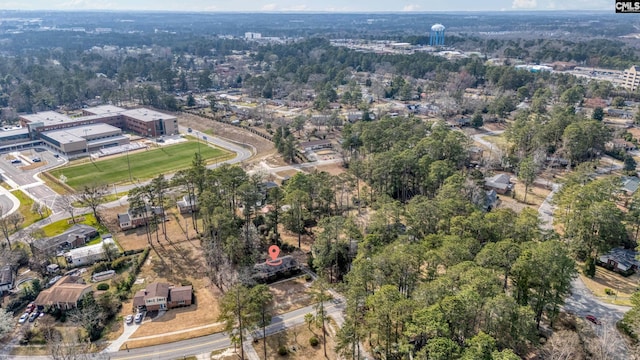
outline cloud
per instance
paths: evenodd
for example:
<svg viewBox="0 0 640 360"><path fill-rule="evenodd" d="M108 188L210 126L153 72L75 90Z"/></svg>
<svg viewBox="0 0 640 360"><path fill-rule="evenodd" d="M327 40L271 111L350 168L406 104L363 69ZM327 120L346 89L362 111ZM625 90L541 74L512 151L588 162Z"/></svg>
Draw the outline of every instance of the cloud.
<svg viewBox="0 0 640 360"><path fill-rule="evenodd" d="M55 7L59 9L72 10L99 9L103 10L106 9L110 9L114 8L113 3L106 1L81 0L70 0L65 2L56 4Z"/></svg>
<svg viewBox="0 0 640 360"><path fill-rule="evenodd" d="M517 9L532 9L537 7L537 0L513 0L512 7L512 8Z"/></svg>
<svg viewBox="0 0 640 360"><path fill-rule="evenodd" d="M104 2L99 5L97 5L94 1L90 0L70 0L68 1L59 3L54 7L61 9L75 10L76 9L111 9L114 5L108 2Z"/></svg>
<svg viewBox="0 0 640 360"><path fill-rule="evenodd" d="M303 4L304 5L296 5L285 8L283 8L283 11L295 11L293 12L301 11L305 11L309 10L308 6Z"/></svg>
<svg viewBox="0 0 640 360"><path fill-rule="evenodd" d="M403 11L409 12L412 11L417 11L421 9L421 6L416 4L410 4L403 7Z"/></svg>
<svg viewBox="0 0 640 360"><path fill-rule="evenodd" d="M275 11L277 8L277 4L273 3L269 4L267 4L263 6L262 6L261 10L264 11Z"/></svg>

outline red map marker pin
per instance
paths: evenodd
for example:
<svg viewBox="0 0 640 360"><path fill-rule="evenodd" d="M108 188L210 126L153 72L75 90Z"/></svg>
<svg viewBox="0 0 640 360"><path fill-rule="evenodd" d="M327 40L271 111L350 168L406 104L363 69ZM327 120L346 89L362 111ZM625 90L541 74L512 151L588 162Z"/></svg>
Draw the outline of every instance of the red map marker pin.
<svg viewBox="0 0 640 360"><path fill-rule="evenodd" d="M267 264L273 266L281 265L282 261L277 259L281 250L280 249L277 245L271 245L268 250L269 256L272 259L266 261Z"/></svg>

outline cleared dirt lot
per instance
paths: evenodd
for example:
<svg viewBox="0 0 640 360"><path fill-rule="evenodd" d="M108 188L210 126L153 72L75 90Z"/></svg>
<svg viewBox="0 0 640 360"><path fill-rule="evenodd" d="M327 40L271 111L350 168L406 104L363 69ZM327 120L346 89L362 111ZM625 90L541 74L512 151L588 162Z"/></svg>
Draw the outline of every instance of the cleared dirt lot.
<svg viewBox="0 0 640 360"><path fill-rule="evenodd" d="M322 340L322 330L312 324L311 331L307 325L299 326L267 337L267 359L279 360L284 358L293 359L317 360L324 359L338 359L335 349L335 336L337 327L333 321L328 321L326 324L327 333L326 338L327 342L326 346L327 352L327 357L324 356ZM264 359L264 348L262 339L256 342L253 345L260 359ZM314 347L309 344L309 339L314 336L317 337L321 343ZM280 356L277 349L282 346L286 347L289 352L287 356Z"/></svg>
<svg viewBox="0 0 640 360"><path fill-rule="evenodd" d="M160 232L157 237L155 231L152 235L152 246L148 257L132 289L132 294L154 282L167 282L174 285L193 284L195 296L195 303L188 307L168 310L164 315L157 317L147 317L141 326L133 335L127 344L129 348L146 346L205 335L220 331L221 326L209 326L216 323L219 314L218 299L221 295L211 283L206 275L199 240L193 239L195 233L189 216L185 218L178 214L176 209L168 209L167 213L170 220L166 222L167 238ZM126 211L127 205L103 211L103 216L107 221L110 229L124 250L142 249L149 246L144 227L123 232L119 230L115 221L117 213ZM169 333L199 327L206 327L191 331L134 341L138 338L159 334ZM121 317L132 313L132 299L123 303ZM117 334L122 331L121 326L114 329ZM190 234L189 241L186 236L185 227Z"/></svg>
<svg viewBox="0 0 640 360"><path fill-rule="evenodd" d="M235 126L229 125L191 114L182 113L178 115L180 124L212 135L238 142L252 145L256 150L257 157L260 158L275 154L275 149L273 143L259 136Z"/></svg>

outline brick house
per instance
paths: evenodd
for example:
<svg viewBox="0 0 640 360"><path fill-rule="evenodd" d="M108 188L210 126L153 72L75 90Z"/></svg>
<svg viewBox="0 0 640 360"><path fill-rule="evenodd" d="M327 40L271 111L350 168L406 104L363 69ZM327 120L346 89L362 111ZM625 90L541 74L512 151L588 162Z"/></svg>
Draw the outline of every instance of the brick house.
<svg viewBox="0 0 640 360"><path fill-rule="evenodd" d="M118 223L121 230L127 230L135 228L139 226L143 226L154 217L154 214L161 218L164 216L163 207L154 207L146 205L145 209L129 209L126 213L122 213L117 215L118 219Z"/></svg>
<svg viewBox="0 0 640 360"><path fill-rule="evenodd" d="M146 289L141 290L136 293L133 300L133 307L138 310L143 309L147 311L152 311L165 310L182 306L190 306L192 303L193 293L193 289L191 285L178 287L172 286L167 283L162 283L156 282L148 285Z"/></svg>

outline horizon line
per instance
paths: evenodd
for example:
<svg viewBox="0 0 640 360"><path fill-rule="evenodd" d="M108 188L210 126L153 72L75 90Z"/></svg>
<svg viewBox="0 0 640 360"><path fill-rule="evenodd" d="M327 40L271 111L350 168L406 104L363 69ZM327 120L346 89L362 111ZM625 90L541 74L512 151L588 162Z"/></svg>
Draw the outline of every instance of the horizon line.
<svg viewBox="0 0 640 360"><path fill-rule="evenodd" d="M452 14L467 13L584 13L591 12L615 14L615 10L595 9L518 9L486 10L441 10L419 11L388 10L358 11L341 11L319 10L219 10L200 10L158 9L140 10L142 9L0 9L0 11L17 12L40 12L44 11L51 12L114 12L159 13L185 13L208 14L404 14L408 15L413 14L421 14L444 13Z"/></svg>

